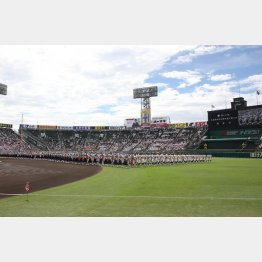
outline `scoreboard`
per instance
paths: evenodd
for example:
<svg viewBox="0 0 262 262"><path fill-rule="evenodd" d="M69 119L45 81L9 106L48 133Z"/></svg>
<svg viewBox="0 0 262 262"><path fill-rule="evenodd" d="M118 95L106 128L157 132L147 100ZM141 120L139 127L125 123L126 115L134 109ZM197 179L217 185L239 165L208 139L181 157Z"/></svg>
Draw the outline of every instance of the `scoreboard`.
<svg viewBox="0 0 262 262"><path fill-rule="evenodd" d="M146 98L153 97L158 95L158 90L157 86L151 86L153 87L138 88L134 89L133 92L133 97L134 99L139 98Z"/></svg>
<svg viewBox="0 0 262 262"><path fill-rule="evenodd" d="M236 110L229 109L225 109L223 110L209 111L208 114L208 125L209 129L237 129L238 127L238 111Z"/></svg>
<svg viewBox="0 0 262 262"><path fill-rule="evenodd" d="M243 104L239 104L239 97L236 101L236 98L232 104L231 109L227 109L208 111L208 126L210 130L234 129L243 128L247 128L251 127L262 128L262 105L252 106L247 106L245 101L243 99Z"/></svg>
<svg viewBox="0 0 262 262"><path fill-rule="evenodd" d="M255 107L257 108L252 108L244 110L239 110L238 113L238 118L239 126L252 126L252 127L261 125L262 127L262 107Z"/></svg>

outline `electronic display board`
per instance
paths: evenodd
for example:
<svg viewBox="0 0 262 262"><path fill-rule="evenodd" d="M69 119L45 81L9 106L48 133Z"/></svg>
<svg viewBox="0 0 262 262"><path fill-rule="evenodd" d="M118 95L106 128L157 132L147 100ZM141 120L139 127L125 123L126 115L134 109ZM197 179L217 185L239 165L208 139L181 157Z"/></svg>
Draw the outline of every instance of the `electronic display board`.
<svg viewBox="0 0 262 262"><path fill-rule="evenodd" d="M247 128L250 127L250 128L255 127L261 128L262 126L262 105L257 105L259 106L252 106L244 108L239 110L229 109L220 110L208 111L208 125L209 129L215 130L228 129Z"/></svg>
<svg viewBox="0 0 262 262"><path fill-rule="evenodd" d="M153 97L158 95L158 90L157 86L151 86L153 87L138 88L133 90L133 95L134 99L137 98L146 98Z"/></svg>
<svg viewBox="0 0 262 262"><path fill-rule="evenodd" d="M208 125L209 129L231 129L238 128L238 110L226 109L225 110L221 110L211 111L208 112Z"/></svg>
<svg viewBox="0 0 262 262"><path fill-rule="evenodd" d="M238 118L239 126L262 126L262 108L251 108L253 109L239 110L238 113Z"/></svg>

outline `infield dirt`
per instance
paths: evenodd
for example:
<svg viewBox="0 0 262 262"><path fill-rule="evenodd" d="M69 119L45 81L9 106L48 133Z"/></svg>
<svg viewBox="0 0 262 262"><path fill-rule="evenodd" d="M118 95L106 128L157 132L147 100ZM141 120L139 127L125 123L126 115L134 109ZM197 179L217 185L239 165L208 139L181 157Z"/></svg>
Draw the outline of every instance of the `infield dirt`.
<svg viewBox="0 0 262 262"><path fill-rule="evenodd" d="M69 163L56 162L44 160L18 159L14 159L0 158L0 193L5 194L18 194L25 193L24 187L27 181L31 182L30 183L30 192L34 192L40 190L65 184L89 177L96 174L101 171L101 166L92 166L80 165ZM0 199L8 196L6 195L0 195Z"/></svg>

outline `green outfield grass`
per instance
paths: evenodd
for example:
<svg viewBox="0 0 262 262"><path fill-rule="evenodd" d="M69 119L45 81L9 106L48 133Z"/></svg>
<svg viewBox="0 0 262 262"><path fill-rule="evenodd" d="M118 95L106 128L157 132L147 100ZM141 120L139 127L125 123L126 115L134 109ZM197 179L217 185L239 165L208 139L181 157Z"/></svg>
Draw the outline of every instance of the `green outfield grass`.
<svg viewBox="0 0 262 262"><path fill-rule="evenodd" d="M262 216L262 160L256 159L215 158L211 163L183 164L171 166L133 168L122 168L104 167L102 172L92 177L77 182L30 194L28 203L25 196L12 197L0 200L0 216L9 216L13 217L20 216L103 216Z"/></svg>

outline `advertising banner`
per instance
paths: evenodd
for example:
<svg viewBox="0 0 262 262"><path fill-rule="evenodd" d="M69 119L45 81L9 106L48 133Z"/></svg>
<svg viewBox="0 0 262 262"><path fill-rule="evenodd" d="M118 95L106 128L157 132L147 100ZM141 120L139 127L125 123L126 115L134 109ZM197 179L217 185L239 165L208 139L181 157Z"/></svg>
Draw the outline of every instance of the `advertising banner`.
<svg viewBox="0 0 262 262"><path fill-rule="evenodd" d="M188 123L175 123L168 125L172 128L184 128L188 126Z"/></svg>
<svg viewBox="0 0 262 262"><path fill-rule="evenodd" d="M170 124L170 120L169 116L165 116L161 117L153 117L151 123L152 126L168 126Z"/></svg>
<svg viewBox="0 0 262 262"><path fill-rule="evenodd" d="M27 129L29 125L27 124L20 124L20 129Z"/></svg>
<svg viewBox="0 0 262 262"><path fill-rule="evenodd" d="M28 125L28 129L37 129L37 125Z"/></svg>
<svg viewBox="0 0 262 262"><path fill-rule="evenodd" d="M151 110L146 108L145 108L141 110L141 126L150 126L151 114Z"/></svg>
<svg viewBox="0 0 262 262"><path fill-rule="evenodd" d="M132 118L128 119L125 119L124 126L127 128L135 128L140 126L140 119L138 118Z"/></svg>
<svg viewBox="0 0 262 262"><path fill-rule="evenodd" d="M195 126L201 127L199 126L205 126L206 124L206 122L204 121L200 121L202 122L195 122Z"/></svg>
<svg viewBox="0 0 262 262"><path fill-rule="evenodd" d="M105 126L95 126L95 130L104 130L105 128Z"/></svg>
<svg viewBox="0 0 262 262"><path fill-rule="evenodd" d="M88 130L91 128L88 126L74 126L73 129L76 130Z"/></svg>
<svg viewBox="0 0 262 262"><path fill-rule="evenodd" d="M12 124L8 124L0 123L0 128L12 128Z"/></svg>
<svg viewBox="0 0 262 262"><path fill-rule="evenodd" d="M38 129L51 130L56 130L57 128L57 126L49 125L38 125Z"/></svg>

